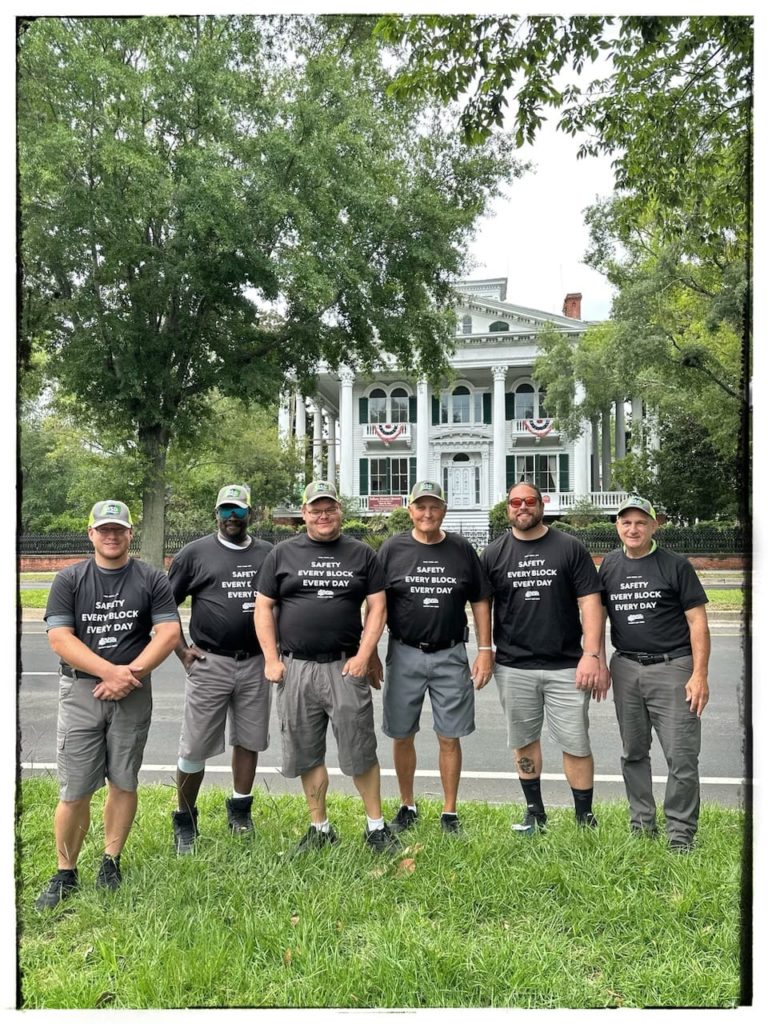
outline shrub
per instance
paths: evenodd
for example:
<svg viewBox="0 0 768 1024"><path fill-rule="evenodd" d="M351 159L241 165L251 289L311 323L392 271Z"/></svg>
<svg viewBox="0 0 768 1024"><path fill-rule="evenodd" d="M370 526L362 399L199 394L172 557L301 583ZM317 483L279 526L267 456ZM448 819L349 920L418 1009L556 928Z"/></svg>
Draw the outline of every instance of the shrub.
<svg viewBox="0 0 768 1024"><path fill-rule="evenodd" d="M389 515L387 521L387 529L390 535L404 531L410 528L412 524L407 510L404 506L393 510Z"/></svg>

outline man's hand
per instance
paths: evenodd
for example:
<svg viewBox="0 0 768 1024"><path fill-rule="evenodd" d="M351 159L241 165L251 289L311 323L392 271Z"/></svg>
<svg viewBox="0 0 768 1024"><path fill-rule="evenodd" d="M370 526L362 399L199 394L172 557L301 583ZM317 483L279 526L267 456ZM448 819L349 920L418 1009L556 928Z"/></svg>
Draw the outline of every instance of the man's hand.
<svg viewBox="0 0 768 1024"><path fill-rule="evenodd" d="M583 654L578 663L576 671L575 682L576 688L582 690L592 690L597 687L600 675L600 661L592 655L587 654Z"/></svg>
<svg viewBox="0 0 768 1024"><path fill-rule="evenodd" d="M94 697L101 700L121 700L135 689L141 687L140 675L143 670L140 665L123 666L114 665L108 674L101 678L92 691Z"/></svg>
<svg viewBox="0 0 768 1024"><path fill-rule="evenodd" d="M606 699L611 685L611 676L607 665L601 661L599 667L598 680L592 690L592 698L597 702Z"/></svg>
<svg viewBox="0 0 768 1024"><path fill-rule="evenodd" d="M383 667L378 652L374 652L369 661L368 680L371 687L377 689L381 689L382 682L384 677Z"/></svg>
<svg viewBox="0 0 768 1024"><path fill-rule="evenodd" d="M700 718L708 702L709 696L709 689L706 675L698 675L694 672L689 679L685 687L686 693L686 700L690 705L690 710L695 713Z"/></svg>
<svg viewBox="0 0 768 1024"><path fill-rule="evenodd" d="M348 659L342 669L342 676L351 675L358 678L363 678L367 676L369 671L369 660L358 654Z"/></svg>
<svg viewBox="0 0 768 1024"><path fill-rule="evenodd" d="M476 690L482 689L490 680L493 674L494 658L493 651L479 651L471 669L471 677Z"/></svg>
<svg viewBox="0 0 768 1024"><path fill-rule="evenodd" d="M206 654L193 644L192 644L180 650L176 650L177 656L182 663L186 672L189 672L190 668L195 661L201 661L206 660Z"/></svg>
<svg viewBox="0 0 768 1024"><path fill-rule="evenodd" d="M279 658L275 658L265 659L264 675L267 681L273 684L278 684L283 680L285 673L285 663Z"/></svg>

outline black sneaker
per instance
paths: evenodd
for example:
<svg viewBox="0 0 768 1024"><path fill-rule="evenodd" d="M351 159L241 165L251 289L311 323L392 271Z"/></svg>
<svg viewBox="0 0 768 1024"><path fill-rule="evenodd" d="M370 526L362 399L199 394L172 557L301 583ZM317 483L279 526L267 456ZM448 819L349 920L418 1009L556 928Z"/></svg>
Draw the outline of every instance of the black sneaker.
<svg viewBox="0 0 768 1024"><path fill-rule="evenodd" d="M230 832L234 835L252 835L254 831L253 822L251 816L251 809L253 800L252 796L237 798L233 797L226 800L227 815Z"/></svg>
<svg viewBox="0 0 768 1024"><path fill-rule="evenodd" d="M578 828L587 828L596 829L598 826L598 822L592 811L588 811L581 814L576 814L576 823Z"/></svg>
<svg viewBox="0 0 768 1024"><path fill-rule="evenodd" d="M377 829L370 831L366 828L364 834L365 841L369 848L378 853L389 853L393 854L398 852L402 849L402 845L399 839L391 830L389 826L385 823L381 829Z"/></svg>
<svg viewBox="0 0 768 1024"><path fill-rule="evenodd" d="M36 900L34 907L38 910L51 909L55 907L62 901L68 898L78 887L77 870L61 869L51 878L46 888Z"/></svg>
<svg viewBox="0 0 768 1024"><path fill-rule="evenodd" d="M669 848L671 852L684 855L691 853L693 849L693 840L691 839L679 838L669 839Z"/></svg>
<svg viewBox="0 0 768 1024"><path fill-rule="evenodd" d="M333 826L329 826L328 832L323 831L310 825L306 833L291 852L291 857L298 856L313 850L321 849L328 846L332 846L339 843L339 838Z"/></svg>
<svg viewBox="0 0 768 1024"><path fill-rule="evenodd" d="M194 851L196 840L199 834L197 824L198 810L195 806L191 812L183 811L173 811L172 816L175 852L178 856L191 855Z"/></svg>
<svg viewBox="0 0 768 1024"><path fill-rule="evenodd" d="M461 822L456 814L451 814L441 813L440 824L441 828L444 833L457 835L462 833Z"/></svg>
<svg viewBox="0 0 768 1024"><path fill-rule="evenodd" d="M639 838L656 839L658 835L658 831L656 826L645 826L632 824L630 830L632 837Z"/></svg>
<svg viewBox="0 0 768 1024"><path fill-rule="evenodd" d="M512 824L512 831L520 835L531 836L537 833L542 833L546 832L546 823L547 819L546 814L538 814L531 811L527 811L521 824Z"/></svg>
<svg viewBox="0 0 768 1024"><path fill-rule="evenodd" d="M401 805L390 826L391 833L400 833L410 828L417 823L419 815L417 809L413 809L405 805Z"/></svg>
<svg viewBox="0 0 768 1024"><path fill-rule="evenodd" d="M120 866L120 855L112 856L104 854L97 876L96 885L114 891L121 885L122 877Z"/></svg>

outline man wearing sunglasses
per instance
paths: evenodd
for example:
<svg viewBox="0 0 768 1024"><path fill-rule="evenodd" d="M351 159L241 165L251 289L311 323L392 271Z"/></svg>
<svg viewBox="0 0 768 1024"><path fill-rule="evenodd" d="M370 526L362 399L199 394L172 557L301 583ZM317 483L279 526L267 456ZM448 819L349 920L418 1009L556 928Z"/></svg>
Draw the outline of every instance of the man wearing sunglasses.
<svg viewBox="0 0 768 1024"><path fill-rule="evenodd" d="M225 750L225 725L227 719L234 790L225 803L230 833L248 838L253 832L252 792L259 752L268 748L271 689L264 676L264 659L252 624L257 576L272 545L247 534L252 515L250 489L241 483L221 487L215 505L217 532L184 546L170 563L169 580L178 605L191 596L190 645L182 635L176 652L186 671L184 711L177 766L177 809L172 815L175 851L179 856L193 853L199 833L197 797L203 780L206 760Z"/></svg>
<svg viewBox="0 0 768 1024"><path fill-rule="evenodd" d="M496 681L526 805L523 822L512 829L526 837L545 830L547 818L541 792L542 753L540 739L545 710L550 733L561 748L565 775L573 794L577 826L594 828L598 824L592 810L594 768L588 732L589 697L602 700L609 686L604 647L604 623L597 572L587 549L576 539L543 523L544 507L541 493L535 485L521 482L509 489L508 512L511 530L492 542L485 550L481 559L493 587L493 635L496 648Z"/></svg>
<svg viewBox="0 0 768 1024"><path fill-rule="evenodd" d="M381 808L380 777L370 686L380 688L380 673L368 674L387 617L383 572L371 547L341 533L342 510L334 484L315 480L304 491L302 512L307 531L276 546L266 559L259 578L255 617L256 630L265 655L265 674L276 687L282 739L282 774L289 778L300 777L310 816L310 826L293 853L300 854L336 844L340 840L327 817L328 774L325 762L327 728L330 723L337 741L340 770L352 778L363 802L367 819L364 837L367 846L376 853L393 853L401 844L385 822ZM365 606L364 627L360 613Z"/></svg>
<svg viewBox="0 0 768 1024"><path fill-rule="evenodd" d="M107 782L108 790L103 812L105 850L95 883L106 890L116 890L122 881L120 857L136 814L138 774L148 733L152 711L151 672L172 652L180 634L177 609L165 573L128 555L134 529L128 505L116 499L96 502L89 516L88 537L95 551L92 557L62 569L54 578L45 613L49 644L60 660L59 699L57 730L60 795L54 826L59 869L36 901L37 910L52 909L78 889L77 861L90 821L90 806L93 793Z"/></svg>

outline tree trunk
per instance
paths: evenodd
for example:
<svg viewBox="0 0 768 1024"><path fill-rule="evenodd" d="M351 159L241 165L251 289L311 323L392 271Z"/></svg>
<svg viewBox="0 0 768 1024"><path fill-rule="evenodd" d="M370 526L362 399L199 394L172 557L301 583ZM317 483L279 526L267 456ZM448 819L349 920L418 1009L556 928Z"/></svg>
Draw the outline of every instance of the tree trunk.
<svg viewBox="0 0 768 1024"><path fill-rule="evenodd" d="M168 439L167 431L158 426L139 430L139 440L147 465L143 490L143 512L140 555L143 560L159 568L164 568L165 485L165 475Z"/></svg>
<svg viewBox="0 0 768 1024"><path fill-rule="evenodd" d="M602 491L610 491L612 487L611 470L611 411L610 406L606 406L603 410L601 415L602 427Z"/></svg>

